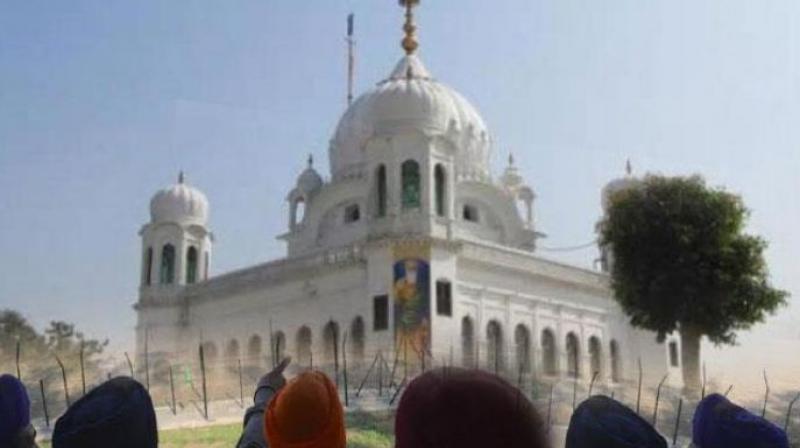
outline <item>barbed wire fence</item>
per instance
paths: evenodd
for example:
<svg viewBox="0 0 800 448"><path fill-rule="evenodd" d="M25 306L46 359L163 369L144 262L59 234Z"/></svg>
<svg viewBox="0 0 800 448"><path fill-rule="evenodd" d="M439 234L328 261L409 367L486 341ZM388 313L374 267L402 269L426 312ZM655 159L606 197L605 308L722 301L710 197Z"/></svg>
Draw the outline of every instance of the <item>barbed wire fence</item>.
<svg viewBox="0 0 800 448"><path fill-rule="evenodd" d="M123 375L132 376L148 388L155 406L173 415L186 415L196 419L211 421L215 419L210 404L221 402L234 403L243 412L252 402L252 396L259 378L274 367L284 355L293 355L293 361L286 373L290 377L306 370L322 371L337 384L343 404L350 410L394 410L406 385L416 376L427 370L442 367L476 368L495 373L520 389L539 409L548 427L567 427L576 406L591 395L603 394L622 402L655 426L672 444L690 438L692 416L699 400L709 393L725 394L742 406L785 429L792 443L800 443L800 412L795 408L800 395L797 391L775 391L770 389L768 372L764 371L764 400L737 400L734 386L707 381L704 374L701 397L686 396L681 389L669 386L666 377L646 385L639 371L617 381L611 381L605 366L594 372L572 372L556 371L554 375L544 375L542 350L533 348L523 362L518 362L520 347L515 345L494 353L486 341L474 341L475 353L467 356L450 348L435 353L353 344L344 332L330 347L304 353L289 353L271 338L269 349L262 353L231 356L205 352L203 345L198 343L195 355L174 359L147 353L136 363L126 354L125 361L104 367L100 362L85 360L81 350L69 357L46 354L28 354L18 348L12 356L0 355L0 366L4 372L15 372L27 388L31 402L32 417L46 433L69 406L86 393L111 377ZM30 367L27 361L34 358L38 367Z"/></svg>

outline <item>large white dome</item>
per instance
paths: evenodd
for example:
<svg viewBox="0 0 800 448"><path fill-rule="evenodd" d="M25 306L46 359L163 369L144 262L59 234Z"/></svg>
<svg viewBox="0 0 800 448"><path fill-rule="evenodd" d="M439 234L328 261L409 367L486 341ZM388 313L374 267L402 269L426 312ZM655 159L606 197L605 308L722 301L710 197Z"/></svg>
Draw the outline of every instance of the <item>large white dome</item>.
<svg viewBox="0 0 800 448"><path fill-rule="evenodd" d="M186 184L181 173L178 183L161 190L154 195L150 203L151 219L153 223L173 223L185 225L194 224L204 226L208 223L209 205L207 198L201 191Z"/></svg>
<svg viewBox="0 0 800 448"><path fill-rule="evenodd" d="M330 152L330 161L333 177L343 177L359 172L365 163L364 149L368 140L374 136L386 136L410 130L449 138L457 149L456 160L457 173L460 177L489 179L490 138L485 123L474 107L461 95L449 87L434 80L417 55L403 56L389 77L353 102L341 119L331 143Z"/></svg>

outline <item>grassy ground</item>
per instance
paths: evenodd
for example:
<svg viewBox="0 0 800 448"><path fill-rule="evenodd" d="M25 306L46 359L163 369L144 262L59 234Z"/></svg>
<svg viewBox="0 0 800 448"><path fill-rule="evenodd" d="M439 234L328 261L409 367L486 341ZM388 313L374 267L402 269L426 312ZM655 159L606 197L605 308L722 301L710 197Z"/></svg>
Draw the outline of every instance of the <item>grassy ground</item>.
<svg viewBox="0 0 800 448"><path fill-rule="evenodd" d="M233 448L241 433L241 424L233 424L231 425L222 425L199 428L162 431L159 435L159 448ZM365 414L348 414L347 422L348 448L389 448L393 446L393 417L385 413L373 414ZM45 448L50 448L50 443L44 443L39 446Z"/></svg>

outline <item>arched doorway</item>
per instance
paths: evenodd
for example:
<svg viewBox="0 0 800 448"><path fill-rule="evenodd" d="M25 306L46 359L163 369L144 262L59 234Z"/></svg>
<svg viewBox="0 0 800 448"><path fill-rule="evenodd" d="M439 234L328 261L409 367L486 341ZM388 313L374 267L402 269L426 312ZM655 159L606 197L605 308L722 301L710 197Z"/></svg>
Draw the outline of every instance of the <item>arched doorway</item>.
<svg viewBox="0 0 800 448"><path fill-rule="evenodd" d="M542 357L542 362L543 370L545 375L554 376L558 373L557 367L556 344L556 340L553 331L549 329L546 329L542 331L541 339Z"/></svg>
<svg viewBox="0 0 800 448"><path fill-rule="evenodd" d="M260 336L255 334L250 337L248 342L247 353L247 360L246 364L252 366L262 366L262 361L261 357L262 353L262 340Z"/></svg>
<svg viewBox="0 0 800 448"><path fill-rule="evenodd" d="M335 321L329 321L325 326L323 330L323 344L324 364L332 366L338 361L339 327Z"/></svg>
<svg viewBox="0 0 800 448"><path fill-rule="evenodd" d="M474 335L474 329L472 320L469 316L465 316L462 320L461 327L462 357L462 367L474 367L475 363L474 354L475 354Z"/></svg>
<svg viewBox="0 0 800 448"><path fill-rule="evenodd" d="M527 327L522 324L518 324L515 330L515 335L516 357L517 367L524 373L529 373L531 370L530 347L530 333Z"/></svg>
<svg viewBox="0 0 800 448"><path fill-rule="evenodd" d="M302 326L298 331L296 337L296 347L297 363L301 365L307 365L311 368L313 366L312 349L312 332L310 328L306 326Z"/></svg>
<svg viewBox="0 0 800 448"><path fill-rule="evenodd" d="M359 365L363 362L365 349L365 327L363 319L361 316L357 316L351 324L350 333L350 337L348 342L351 358L355 365Z"/></svg>
<svg viewBox="0 0 800 448"><path fill-rule="evenodd" d="M599 377L603 372L602 359L602 348L601 343L599 338L595 336L591 336L589 340L589 349L590 361L591 373L593 376L597 372Z"/></svg>
<svg viewBox="0 0 800 448"><path fill-rule="evenodd" d="M275 348L275 364L279 363L286 355L286 341L285 334L281 331L277 331L274 338Z"/></svg>
<svg viewBox="0 0 800 448"><path fill-rule="evenodd" d="M574 333L571 332L566 335L566 344L565 344L567 360L567 373L569 377L576 378L580 377L580 344L578 338Z"/></svg>
<svg viewBox="0 0 800 448"><path fill-rule="evenodd" d="M621 377L620 372L620 360L619 349L618 344L616 340L611 340L609 348L610 348L611 379L614 382L619 382Z"/></svg>
<svg viewBox="0 0 800 448"><path fill-rule="evenodd" d="M486 336L487 338L487 366L488 368L498 372L504 368L503 362L504 364L503 354L504 350L503 343L503 335L502 328L499 322L493 320L488 323Z"/></svg>

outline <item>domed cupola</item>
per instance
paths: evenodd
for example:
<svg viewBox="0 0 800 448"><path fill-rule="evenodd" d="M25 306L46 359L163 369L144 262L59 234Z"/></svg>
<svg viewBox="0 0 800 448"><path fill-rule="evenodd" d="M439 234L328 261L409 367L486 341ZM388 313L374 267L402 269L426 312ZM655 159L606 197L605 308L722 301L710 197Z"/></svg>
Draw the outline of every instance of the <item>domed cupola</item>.
<svg viewBox="0 0 800 448"><path fill-rule="evenodd" d="M299 176L297 182L297 189L308 195L312 195L318 191L322 187L324 182L322 178L313 166L313 156L309 155L307 167Z"/></svg>
<svg viewBox="0 0 800 448"><path fill-rule="evenodd" d="M606 210L610 204L611 197L616 193L636 186L641 181L632 175L632 167L629 159L626 163L625 172L626 173L624 177L614 179L607 183L602 190L601 197L601 203L604 211Z"/></svg>
<svg viewBox="0 0 800 448"><path fill-rule="evenodd" d="M455 166L457 177L489 181L490 173L490 140L487 128L479 113L462 95L434 78L414 51L417 45L412 30L402 42L407 54L401 58L387 78L355 100L341 118L330 144L330 162L333 178L340 178L359 175L364 168L366 159L365 150L368 142L375 137L389 137L410 131L447 139L455 149ZM409 30L409 22L404 29Z"/></svg>
<svg viewBox="0 0 800 448"><path fill-rule="evenodd" d="M153 197L150 202L151 219L153 223L174 223L184 225L195 224L204 226L208 223L209 205L207 198L201 191L186 184L181 171L177 183L159 191Z"/></svg>

